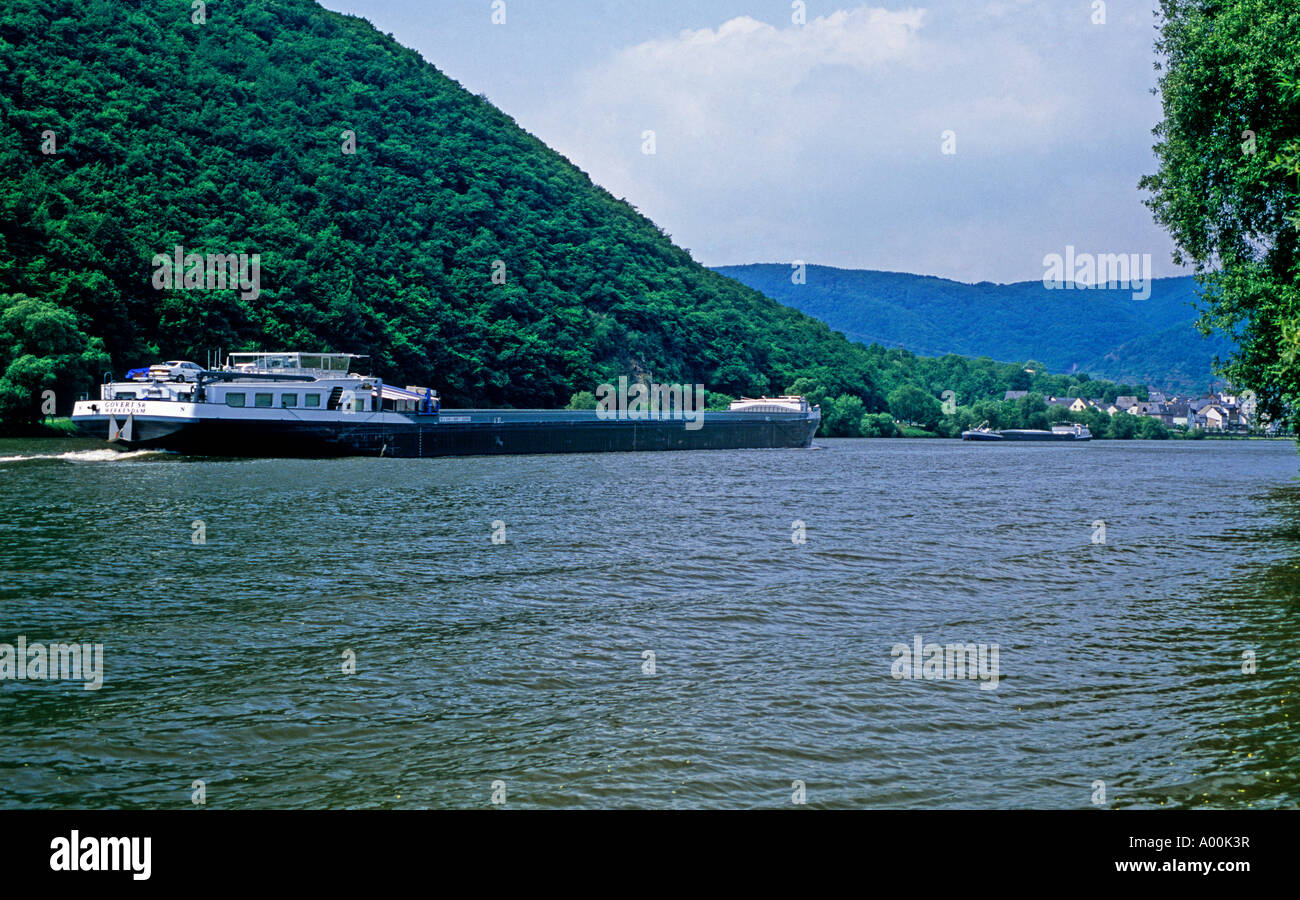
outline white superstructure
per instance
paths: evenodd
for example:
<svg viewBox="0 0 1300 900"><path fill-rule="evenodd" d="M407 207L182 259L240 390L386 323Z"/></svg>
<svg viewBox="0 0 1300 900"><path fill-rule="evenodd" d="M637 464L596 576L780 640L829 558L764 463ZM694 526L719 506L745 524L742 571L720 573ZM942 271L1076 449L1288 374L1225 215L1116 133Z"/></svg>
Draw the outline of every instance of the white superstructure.
<svg viewBox="0 0 1300 900"><path fill-rule="evenodd" d="M733 411L748 412L759 412L794 413L809 412L810 406L805 397L784 395L776 397L748 398L744 397L730 403L729 409Z"/></svg>
<svg viewBox="0 0 1300 900"><path fill-rule="evenodd" d="M157 437L196 422L213 420L314 423L323 424L336 421L406 422L405 413L436 413L441 403L433 390L416 387L406 389L385 384L377 377L348 371L363 356L340 353L268 352L230 354L225 364L210 370L178 361L132 370L123 381L108 380L100 385L99 398L79 401L74 405L73 422L106 421L109 440L138 441L142 435Z"/></svg>

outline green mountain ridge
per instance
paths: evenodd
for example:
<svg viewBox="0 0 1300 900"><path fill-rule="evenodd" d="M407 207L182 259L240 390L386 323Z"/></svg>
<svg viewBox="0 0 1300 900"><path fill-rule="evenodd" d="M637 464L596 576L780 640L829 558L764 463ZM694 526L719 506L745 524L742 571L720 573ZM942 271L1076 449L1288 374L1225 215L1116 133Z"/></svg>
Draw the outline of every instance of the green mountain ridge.
<svg viewBox="0 0 1300 900"><path fill-rule="evenodd" d="M1150 298L1135 300L1131 290L1048 290L1039 282L969 284L932 276L807 265L804 284L793 284L791 265L768 263L715 267L720 272L823 321L852 339L930 356L956 354L1011 362L1034 359L1057 372L1085 372L1095 377L1147 384L1172 390L1201 392L1219 381L1213 373L1214 356L1226 356L1233 345L1221 336L1205 338L1195 329L1197 289L1192 276L1152 279Z"/></svg>
<svg viewBox="0 0 1300 900"><path fill-rule="evenodd" d="M208 348L338 350L370 354L379 373L440 388L448 405L563 406L573 394L623 373L667 382L703 382L710 390L732 395L780 390L801 375L825 372L838 389L880 405L866 350L832 334L828 327L698 264L652 223L494 108L361 19L333 13L305 0L208 5L206 22L192 22L190 4L89 0L19 0L0 16L0 324L13 346L0 349L0 370L43 357L34 334L57 331L67 360L84 344L89 366L106 358L115 370L163 358L203 358ZM261 296L244 299L235 292L153 288L151 260L178 245L190 252L260 254ZM57 379L64 393L87 387L86 377L19 368L10 374L11 395Z"/></svg>
<svg viewBox="0 0 1300 900"><path fill-rule="evenodd" d="M210 349L346 351L372 355L375 371L394 381L434 386L449 406L561 407L620 375L704 385L719 398L794 390L823 403L825 434L895 434L888 411L938 428L939 397L952 391L962 408L941 423L950 432L969 416L1033 423L1045 414L1035 406L992 409L1008 387L1055 395L1084 392L1087 375L1026 374L1023 364L948 356L929 360L902 349L856 344L817 319L696 262L661 229L490 105L366 22L299 0L210 4L203 22L189 5L128 0L21 0L0 12L0 425L17 427L40 419L51 390L61 411L105 372L172 358L203 360ZM251 291L155 284L154 257L169 259L178 245L184 253L257 255L261 283ZM901 301L889 312L903 329L928 327L919 312ZM1140 385L1091 383L1085 389L1113 396L1140 391ZM970 298L945 286L957 316Z"/></svg>

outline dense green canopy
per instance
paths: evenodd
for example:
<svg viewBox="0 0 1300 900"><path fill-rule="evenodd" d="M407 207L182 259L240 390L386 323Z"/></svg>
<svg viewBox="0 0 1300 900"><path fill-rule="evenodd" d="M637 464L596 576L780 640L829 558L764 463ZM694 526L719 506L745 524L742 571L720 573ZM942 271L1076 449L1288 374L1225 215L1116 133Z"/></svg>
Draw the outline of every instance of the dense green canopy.
<svg viewBox="0 0 1300 900"><path fill-rule="evenodd" d="M25 293L71 311L86 334L102 339L117 368L175 356L205 359L206 349L301 348L368 352L384 374L439 386L450 403L554 406L616 374L648 374L661 381L699 381L729 395L778 390L811 366L834 369L850 391L867 400L875 396L864 351L811 320L695 263L649 220L613 197L498 111L362 20L335 14L304 0L208 4L205 22L195 23L189 3L20 0L5 11L0 35L0 293ZM260 254L261 292L155 289L151 259L177 245L189 252Z"/></svg>

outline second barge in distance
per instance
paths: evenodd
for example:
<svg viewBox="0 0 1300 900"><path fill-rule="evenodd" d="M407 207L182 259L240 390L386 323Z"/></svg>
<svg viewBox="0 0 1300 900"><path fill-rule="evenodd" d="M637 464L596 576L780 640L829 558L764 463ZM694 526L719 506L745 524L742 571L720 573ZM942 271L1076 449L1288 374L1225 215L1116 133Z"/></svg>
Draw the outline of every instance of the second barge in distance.
<svg viewBox="0 0 1300 900"><path fill-rule="evenodd" d="M164 449L193 455L243 457L313 457L356 456L421 457L704 449L807 448L819 427L821 412L802 397L748 398L733 402L727 411L694 410L682 391L668 394L667 409L628 411L442 408L436 391L418 386L395 387L378 378L349 371L357 355L336 353L279 352L230 354L224 366L210 369L179 361L130 371L124 381L105 380L99 398L77 401L71 418L81 432L128 449Z"/></svg>
<svg viewBox="0 0 1300 900"><path fill-rule="evenodd" d="M1015 429L993 430L984 423L980 427L962 432L962 440L987 442L1020 441L1083 442L1091 440L1091 433L1086 425L1066 423L1054 425L1050 431L1039 429Z"/></svg>

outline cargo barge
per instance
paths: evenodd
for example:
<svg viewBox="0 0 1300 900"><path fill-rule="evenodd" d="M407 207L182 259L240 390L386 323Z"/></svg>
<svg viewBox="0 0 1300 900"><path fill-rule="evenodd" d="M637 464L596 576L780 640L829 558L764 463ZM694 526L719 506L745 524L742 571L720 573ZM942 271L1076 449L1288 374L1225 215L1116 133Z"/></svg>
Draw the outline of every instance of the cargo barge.
<svg viewBox="0 0 1300 900"><path fill-rule="evenodd" d="M1010 429L994 430L983 424L976 428L965 431L961 435L963 440L982 442L1025 441L1066 442L1074 443L1090 441L1092 436L1087 426L1073 423L1061 423L1053 426L1050 431L1041 429Z"/></svg>
<svg viewBox="0 0 1300 900"><path fill-rule="evenodd" d="M443 408L438 394L430 388L411 385L400 387L349 370L365 357L338 353L231 353L224 365L210 369L182 360L130 371L121 382L106 376L97 398L77 401L71 418L81 432L126 449L163 449L192 455L238 457L290 457L377 456L412 458L483 455L809 447L820 423L820 409L802 397L748 398L733 402L728 411L707 411L692 406L689 396L670 392L643 406L577 410Z"/></svg>

